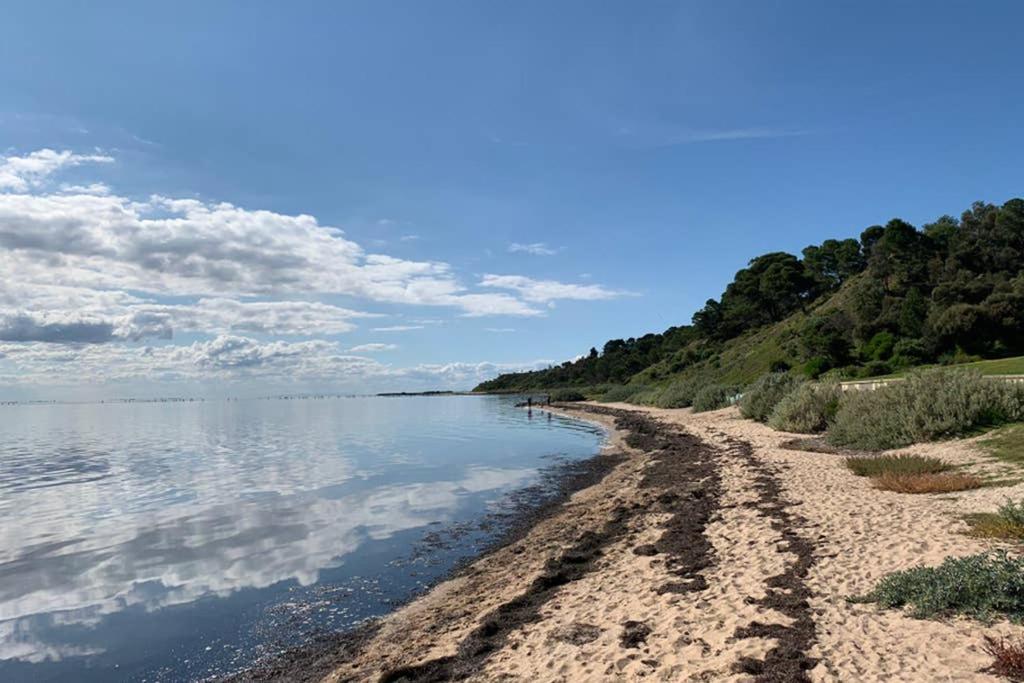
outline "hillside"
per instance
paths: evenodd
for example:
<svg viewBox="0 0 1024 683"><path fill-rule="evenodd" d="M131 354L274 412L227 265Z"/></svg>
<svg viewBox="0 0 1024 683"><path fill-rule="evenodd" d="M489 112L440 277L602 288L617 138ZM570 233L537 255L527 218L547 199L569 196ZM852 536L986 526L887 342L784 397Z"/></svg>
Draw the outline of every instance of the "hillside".
<svg viewBox="0 0 1024 683"><path fill-rule="evenodd" d="M898 219L867 228L856 238L827 241L804 249L800 257L778 251L753 258L721 294L694 314L691 324L637 338L611 340L576 361L533 372L503 374L476 387L481 392L520 391L574 388L596 396L613 390L619 396L678 385L745 385L768 370L791 368L810 377L831 376L850 378L884 375L919 365L967 362L1024 354L1024 199L1012 199L1000 206L978 202L957 218L948 215L918 228Z"/></svg>

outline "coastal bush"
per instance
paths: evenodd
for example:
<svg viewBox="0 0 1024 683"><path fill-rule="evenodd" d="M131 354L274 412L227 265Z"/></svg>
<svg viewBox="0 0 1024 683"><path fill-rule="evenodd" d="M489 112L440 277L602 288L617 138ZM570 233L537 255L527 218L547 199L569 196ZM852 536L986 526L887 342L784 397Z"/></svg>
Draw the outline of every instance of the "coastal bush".
<svg viewBox="0 0 1024 683"><path fill-rule="evenodd" d="M739 403L740 411L743 417L761 422L766 422L779 402L788 394L799 386L802 380L788 373L773 372L763 375L746 389Z"/></svg>
<svg viewBox="0 0 1024 683"><path fill-rule="evenodd" d="M626 385L614 385L607 389L602 395L596 399L600 402L608 403L615 402L627 402L634 396L647 388L646 386L637 384L628 384Z"/></svg>
<svg viewBox="0 0 1024 683"><path fill-rule="evenodd" d="M910 607L912 616L919 618L951 616L961 614L987 621L1000 614L1018 622L1024 618L1024 558L1008 556L1004 551L957 558L948 558L938 567L918 567L890 574L879 581L870 593L854 600L861 602L872 602L887 608Z"/></svg>
<svg viewBox="0 0 1024 683"><path fill-rule="evenodd" d="M586 396L577 390L569 389L563 389L559 390L556 390L551 393L550 397L552 402L577 402L586 400Z"/></svg>
<svg viewBox="0 0 1024 683"><path fill-rule="evenodd" d="M901 454L900 455L864 456L853 456L845 458L845 464L855 475L873 477L885 474L910 475L937 474L952 470L952 466L936 458L916 455Z"/></svg>
<svg viewBox="0 0 1024 683"><path fill-rule="evenodd" d="M956 472L909 474L888 472L870 478L877 489L909 494L948 493L979 488L984 484L978 477L969 474Z"/></svg>
<svg viewBox="0 0 1024 683"><path fill-rule="evenodd" d="M1024 540L1024 501L1016 502L1009 500L999 507L996 513L984 513L967 516L967 521L971 527L971 535L980 537L1019 540Z"/></svg>
<svg viewBox="0 0 1024 683"><path fill-rule="evenodd" d="M986 635L983 650L994 659L990 669L998 675L1011 680L1024 680L1024 639L1012 640L1004 638L994 638Z"/></svg>
<svg viewBox="0 0 1024 683"><path fill-rule="evenodd" d="M695 396L692 404L694 412L704 412L719 409L732 405L740 389L732 385L714 384L710 384L703 387Z"/></svg>
<svg viewBox="0 0 1024 683"><path fill-rule="evenodd" d="M652 406L656 406L659 397L663 390L661 387L648 387L630 397L629 402L637 405Z"/></svg>
<svg viewBox="0 0 1024 683"><path fill-rule="evenodd" d="M684 380L674 382L663 389L657 399L655 405L662 408L683 408L691 406L696 395L700 388L697 382Z"/></svg>
<svg viewBox="0 0 1024 683"><path fill-rule="evenodd" d="M824 431L835 416L842 393L840 386L834 382L807 382L800 385L781 399L768 419L768 424L774 429L799 433L815 433Z"/></svg>
<svg viewBox="0 0 1024 683"><path fill-rule="evenodd" d="M834 445L874 450L894 448L921 441L928 441L963 435L980 428L1024 419L1024 388L1018 385L985 378L976 371L935 369L911 374L906 379L872 391L848 392L842 398L828 437Z"/></svg>

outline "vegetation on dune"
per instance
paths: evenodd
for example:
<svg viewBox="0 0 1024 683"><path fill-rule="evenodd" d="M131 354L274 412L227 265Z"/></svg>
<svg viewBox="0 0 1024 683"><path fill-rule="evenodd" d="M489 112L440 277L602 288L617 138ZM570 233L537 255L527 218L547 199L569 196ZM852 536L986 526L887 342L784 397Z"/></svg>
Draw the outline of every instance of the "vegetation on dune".
<svg viewBox="0 0 1024 683"><path fill-rule="evenodd" d="M1020 540L1024 540L1024 501L1015 502L1008 499L995 513L981 513L968 516L967 520L971 527L971 534L981 537Z"/></svg>
<svg viewBox="0 0 1024 683"><path fill-rule="evenodd" d="M1004 427L992 433L981 441L981 445L986 451L997 459L1008 463L1017 465L1024 464L1024 424L1017 424Z"/></svg>
<svg viewBox="0 0 1024 683"><path fill-rule="evenodd" d="M993 657L992 672L1000 676L1017 681L1024 680L1024 640L1019 639L1015 640L986 636L983 648L986 653Z"/></svg>
<svg viewBox="0 0 1024 683"><path fill-rule="evenodd" d="M913 494L948 493L980 488L985 483L979 478L970 474L955 472L912 474L884 473L871 478L874 486L878 489L900 493Z"/></svg>
<svg viewBox="0 0 1024 683"><path fill-rule="evenodd" d="M679 380L668 385L663 388L658 395L655 402L656 406L662 408L683 408L690 407L693 403L694 399L701 388L698 382L691 380Z"/></svg>
<svg viewBox="0 0 1024 683"><path fill-rule="evenodd" d="M835 445L870 450L881 450L899 447L922 441L930 441L964 435L978 429L1021 420L1024 416L1024 386L986 379L980 373L963 370L952 371L939 369L915 372L903 380L873 391L851 392L842 399L828 435L829 441Z"/></svg>
<svg viewBox="0 0 1024 683"><path fill-rule="evenodd" d="M771 372L764 375L746 389L739 403L739 408L743 417L761 422L766 422L782 399L792 392L804 381L788 372Z"/></svg>
<svg viewBox="0 0 1024 683"><path fill-rule="evenodd" d="M802 384L786 395L776 405L768 419L768 423L772 428L783 431L809 434L823 432L834 419L842 396L841 387L835 382L808 382Z"/></svg>
<svg viewBox="0 0 1024 683"><path fill-rule="evenodd" d="M577 402L586 400L586 396L579 391L568 389L555 390L550 395L551 401L556 402Z"/></svg>
<svg viewBox="0 0 1024 683"><path fill-rule="evenodd" d="M540 371L504 374L477 387L478 391L507 391L636 383L662 388L680 381L747 385L767 371L792 367L811 377L851 378L882 375L918 365L960 363L1024 353L1024 199L1011 199L1001 206L977 202L957 219L946 215L918 229L899 219L865 229L857 239L830 240L805 248L800 257L775 251L755 258L739 272L718 299L711 300L693 316L693 324L635 338L611 340L578 360ZM1002 362L999 372L1024 372L1024 361ZM660 399L653 390L643 397L656 405Z"/></svg>
<svg viewBox="0 0 1024 683"><path fill-rule="evenodd" d="M647 387L642 385L630 384L628 385L619 385L610 387L596 398L598 401L607 403L628 401L641 392L645 391Z"/></svg>
<svg viewBox="0 0 1024 683"><path fill-rule="evenodd" d="M984 485L983 481L974 475L953 471L953 466L936 458L914 455L902 454L898 455L866 456L852 456L845 459L846 466L856 475L869 477L876 488L901 493L913 494L946 493L978 488Z"/></svg>
<svg viewBox="0 0 1024 683"><path fill-rule="evenodd" d="M701 389L696 395L692 405L694 412L703 412L720 409L731 405L735 400L740 390L739 387L721 384L708 384Z"/></svg>
<svg viewBox="0 0 1024 683"><path fill-rule="evenodd" d="M857 476L875 477L884 474L910 475L935 474L946 472L950 470L952 466L937 458L915 455L901 454L899 455L864 456L852 456L845 459L846 466Z"/></svg>
<svg viewBox="0 0 1024 683"><path fill-rule="evenodd" d="M1021 621L1024 616L1024 558L1014 557L1001 553L986 553L960 558L948 558L939 567L919 567L887 575L866 595L855 600L861 602L873 602L887 608L909 607L913 616L920 618L964 615L987 621L997 616L1005 616L1015 621Z"/></svg>

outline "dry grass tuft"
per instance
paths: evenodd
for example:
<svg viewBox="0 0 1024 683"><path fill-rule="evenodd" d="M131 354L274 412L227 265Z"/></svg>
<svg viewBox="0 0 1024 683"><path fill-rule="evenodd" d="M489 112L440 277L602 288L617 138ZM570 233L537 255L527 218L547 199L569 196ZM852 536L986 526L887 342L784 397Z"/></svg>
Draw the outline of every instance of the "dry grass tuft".
<svg viewBox="0 0 1024 683"><path fill-rule="evenodd" d="M1024 540L1024 526L1010 521L994 513L971 514L965 519L971 527L969 535L982 538L989 538L1015 540Z"/></svg>
<svg viewBox="0 0 1024 683"><path fill-rule="evenodd" d="M1024 640L1013 641L1006 638L995 638L986 636L983 648L986 653L993 657L994 661L991 667L992 672L1011 680L1020 681L1024 680Z"/></svg>
<svg viewBox="0 0 1024 683"><path fill-rule="evenodd" d="M973 475L953 472L931 473L907 473L888 472L872 477L872 481L877 489L910 494L947 493L978 488L984 485L981 479Z"/></svg>
<svg viewBox="0 0 1024 683"><path fill-rule="evenodd" d="M983 513L968 515L966 520L971 526L970 534L979 537L1015 540L1024 540L1024 501L1015 502L1008 499L1001 505L996 513Z"/></svg>
<svg viewBox="0 0 1024 683"><path fill-rule="evenodd" d="M952 466L936 458L916 455L901 455L865 456L852 456L846 458L845 463L850 470L858 476L867 476L874 477L886 474L915 475L920 474L937 474L951 470Z"/></svg>

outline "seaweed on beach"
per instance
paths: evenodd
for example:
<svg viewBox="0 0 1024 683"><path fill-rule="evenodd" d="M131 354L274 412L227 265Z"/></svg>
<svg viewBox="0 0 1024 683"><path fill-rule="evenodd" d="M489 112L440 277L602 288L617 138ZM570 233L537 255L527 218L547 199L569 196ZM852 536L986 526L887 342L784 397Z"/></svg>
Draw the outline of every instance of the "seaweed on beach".
<svg viewBox="0 0 1024 683"><path fill-rule="evenodd" d="M756 601L765 607L783 614L792 621L789 625L755 622L736 631L736 638L773 638L777 643L762 659L744 658L737 665L738 670L754 675L756 681L763 683L780 683L794 681L809 681L808 673L818 662L807 654L815 640L815 625L809 601L812 593L806 582L807 575L814 562L814 545L796 532L795 528L806 522L803 518L789 509L791 504L784 498L780 484L767 464L756 458L750 443L726 437L733 453L739 456L754 473L754 488L759 496L753 507L771 520L771 526L782 535L784 543L782 550L796 557L783 572L769 579L767 595Z"/></svg>
<svg viewBox="0 0 1024 683"><path fill-rule="evenodd" d="M704 536L705 527L717 506L719 492L718 467L708 447L696 438L677 429L667 427L639 414L594 406L581 406L580 410L614 416L619 429L626 431L628 445L653 454L641 486L650 494L628 507L618 506L600 530L585 532L570 548L548 562L542 574L519 595L491 611L459 645L455 655L437 658L420 664L401 667L385 672L379 680L384 683L462 680L479 671L490 655L502 648L510 633L524 625L539 620L541 607L563 586L578 580L593 570L604 549L628 533L631 517L655 510L674 513L655 545L658 552L666 554L666 566L679 580L663 589L687 591L701 590L706 586L700 573L714 560L711 545ZM623 638L623 647L631 647L647 636L638 625L629 623Z"/></svg>

